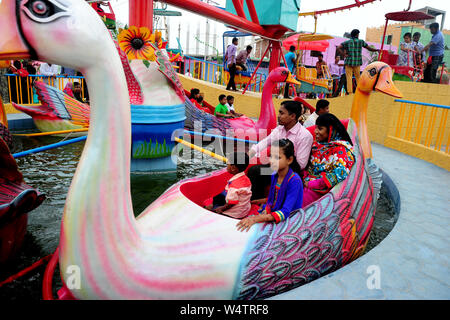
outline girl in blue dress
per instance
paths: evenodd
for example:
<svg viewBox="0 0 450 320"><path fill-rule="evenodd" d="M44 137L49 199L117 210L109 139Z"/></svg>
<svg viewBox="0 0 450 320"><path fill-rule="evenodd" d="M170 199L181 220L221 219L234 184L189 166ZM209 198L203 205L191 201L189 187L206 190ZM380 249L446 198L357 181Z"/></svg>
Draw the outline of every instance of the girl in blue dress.
<svg viewBox="0 0 450 320"><path fill-rule="evenodd" d="M270 152L270 161L271 169L275 171L271 178L271 183L269 195L266 204L262 206L257 215L251 215L241 220L237 225L238 231L248 231L253 224L264 222L273 222L278 223L288 218L293 211L301 208L303 197L303 188L302 181L299 175L300 168L295 158L294 147L293 143L288 139L282 139L272 144Z"/></svg>

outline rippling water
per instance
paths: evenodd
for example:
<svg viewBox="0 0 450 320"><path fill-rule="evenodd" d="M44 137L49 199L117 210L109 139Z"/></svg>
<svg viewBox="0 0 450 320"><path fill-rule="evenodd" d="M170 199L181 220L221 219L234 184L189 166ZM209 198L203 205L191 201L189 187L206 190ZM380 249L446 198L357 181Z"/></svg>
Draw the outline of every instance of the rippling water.
<svg viewBox="0 0 450 320"><path fill-rule="evenodd" d="M66 195L84 146L84 141L31 155L17 159L17 162L26 182L46 194L47 198L40 206L28 214L28 225L27 234L21 251L17 258L7 265L0 268L0 282L9 276L18 272L41 258L54 252L58 245L61 219L65 202ZM224 163L192 150L192 160L179 159L177 172L154 174L131 174L131 189L134 211L136 216L168 188L178 181L225 167ZM42 299L42 282L45 267L41 266L31 273L15 281L0 288L0 299L7 300L37 300ZM368 245L368 251L381 241L389 232L395 223L392 201L387 196L382 187L381 197L378 202L377 213L370 239ZM62 138L45 137L37 138L19 138L15 137L13 153L61 141ZM54 276L55 288L60 286L58 269Z"/></svg>

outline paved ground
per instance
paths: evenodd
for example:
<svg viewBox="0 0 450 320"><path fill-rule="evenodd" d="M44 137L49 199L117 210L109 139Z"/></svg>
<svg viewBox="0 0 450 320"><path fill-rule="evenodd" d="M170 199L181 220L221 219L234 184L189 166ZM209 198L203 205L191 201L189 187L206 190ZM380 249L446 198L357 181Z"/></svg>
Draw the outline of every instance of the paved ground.
<svg viewBox="0 0 450 320"><path fill-rule="evenodd" d="M449 242L450 218L450 172L424 161L376 144L372 144L375 163L389 175L399 190L401 206L399 218L393 230L379 245L363 256L349 265L331 274L298 288L272 298L285 300L308 299L450 299L450 246ZM375 279L378 274L379 284Z"/></svg>

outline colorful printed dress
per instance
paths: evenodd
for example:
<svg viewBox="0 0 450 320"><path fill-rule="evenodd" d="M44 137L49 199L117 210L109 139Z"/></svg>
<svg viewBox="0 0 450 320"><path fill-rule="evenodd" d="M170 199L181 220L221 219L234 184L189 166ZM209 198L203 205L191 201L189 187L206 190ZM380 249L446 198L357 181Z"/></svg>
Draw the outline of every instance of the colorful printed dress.
<svg viewBox="0 0 450 320"><path fill-rule="evenodd" d="M277 184L278 178L278 173L274 173L271 178L271 184L267 204L263 205L259 211L261 214L265 209L267 214L271 214L275 219L276 224L283 221L289 217L291 212L301 208L303 199L303 185L301 179L298 174L289 169L288 173L281 184Z"/></svg>
<svg viewBox="0 0 450 320"><path fill-rule="evenodd" d="M303 208L327 193L337 184L343 181L348 175L352 167L355 162L355 158L352 145L348 141L338 140L324 143L314 142L311 152L310 163L304 172L303 181L308 183L304 190Z"/></svg>

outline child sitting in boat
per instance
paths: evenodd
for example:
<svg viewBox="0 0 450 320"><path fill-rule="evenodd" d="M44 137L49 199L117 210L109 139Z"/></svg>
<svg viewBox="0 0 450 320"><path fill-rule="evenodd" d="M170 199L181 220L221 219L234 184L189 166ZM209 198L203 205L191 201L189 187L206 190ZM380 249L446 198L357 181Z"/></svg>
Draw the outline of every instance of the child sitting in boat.
<svg viewBox="0 0 450 320"><path fill-rule="evenodd" d="M315 136L315 140L312 146L310 161L303 175L304 186L303 199L303 208L318 199L328 192L337 184L346 178L355 162L355 158L352 141L347 131L344 126L337 117L332 114L328 113L319 116L316 121Z"/></svg>
<svg viewBox="0 0 450 320"><path fill-rule="evenodd" d="M303 188L302 181L299 175L300 167L295 158L294 145L289 139L282 139L274 142L271 146L270 155L270 163L271 169L275 171L271 178L270 192L266 204L262 206L257 215L251 215L241 220L237 225L238 231L248 231L253 224L264 222L273 222L278 223L288 218L291 212L301 208L303 199Z"/></svg>
<svg viewBox="0 0 450 320"><path fill-rule="evenodd" d="M217 117L221 117L229 119L230 118L234 118L234 116L229 112L227 107L226 106L226 101L227 103L226 96L227 95L221 94L219 97L219 103L216 107L214 113L215 116Z"/></svg>
<svg viewBox="0 0 450 320"><path fill-rule="evenodd" d="M249 158L247 154L242 152L233 153L228 159L227 171L234 176L228 181L224 191L213 198L212 203L204 207L206 208L220 214L224 214L234 218L242 218L248 215L251 207L250 200L252 194L251 189L251 183L249 179L245 174L245 170L247 169L249 162ZM211 200L205 202L211 202Z"/></svg>
<svg viewBox="0 0 450 320"><path fill-rule="evenodd" d="M241 117L243 114L235 112L234 105L234 97L230 95L227 96L227 101L226 106L228 110L233 116L237 117Z"/></svg>

